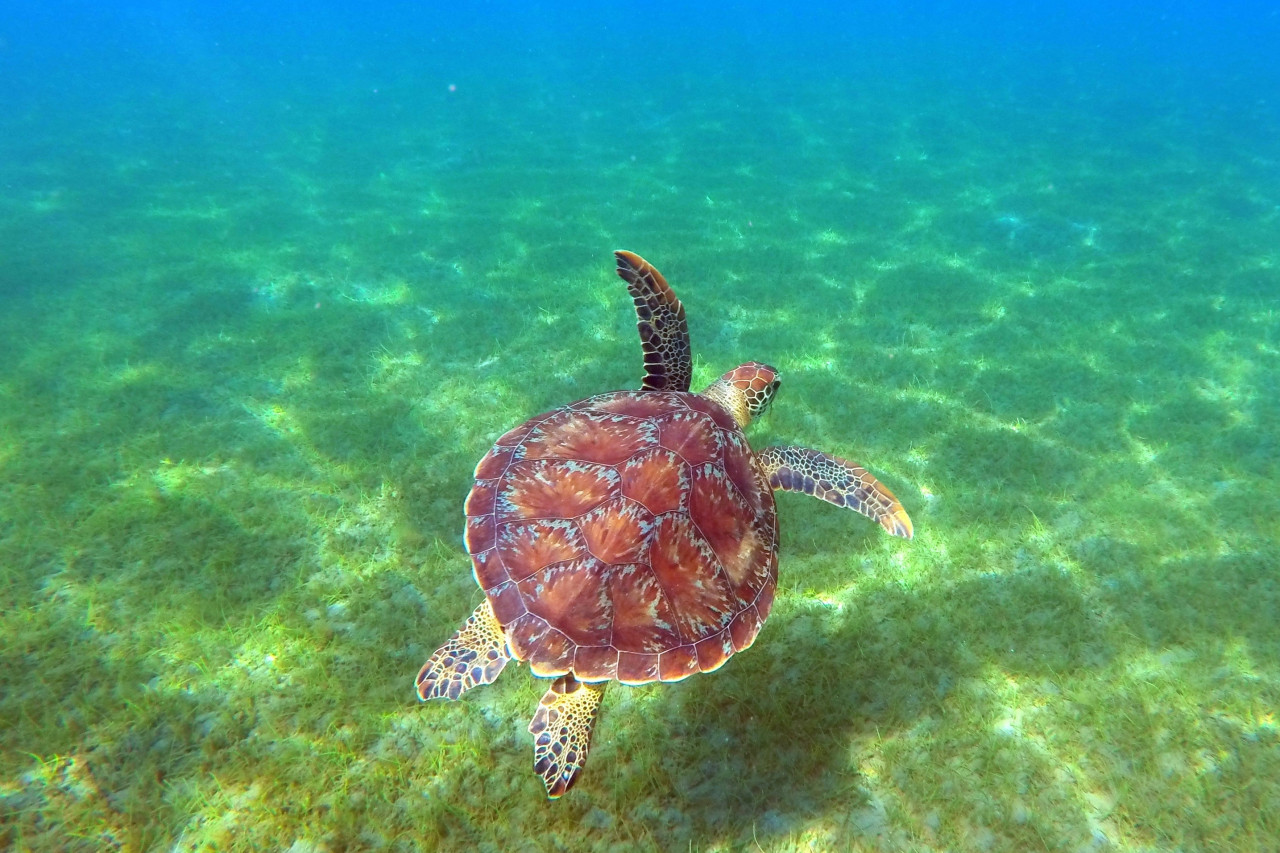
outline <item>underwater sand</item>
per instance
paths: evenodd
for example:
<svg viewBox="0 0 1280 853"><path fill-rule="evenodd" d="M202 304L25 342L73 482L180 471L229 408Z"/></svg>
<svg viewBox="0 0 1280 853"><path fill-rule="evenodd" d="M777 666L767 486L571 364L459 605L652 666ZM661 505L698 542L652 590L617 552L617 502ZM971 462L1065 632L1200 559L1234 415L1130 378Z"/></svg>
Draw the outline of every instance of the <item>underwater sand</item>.
<svg viewBox="0 0 1280 853"><path fill-rule="evenodd" d="M1280 848L1280 560L1280 180L1273 109L1187 110L1174 93L1137 111L1096 86L1080 102L995 87L979 95L919 79L866 85L815 80L738 91L728 80L698 79L662 98L637 85L590 103L472 85L357 89L343 100L282 98L256 138L226 137L181 98L88 105L61 120L30 107L6 117L0 303L0 847L18 850L1268 850ZM418 704L411 685L419 666L480 600L460 538L471 470L493 439L528 416L599 391L636 386L642 373L632 311L609 252L636 250L665 273L689 309L698 386L747 358L777 364L785 382L773 411L749 433L754 444L802 443L860 461L897 493L915 521L915 541L894 540L866 520L794 494L779 496L782 543L778 603L754 647L708 678L609 693L584 777L562 802L545 801L525 728L543 688L520 667L457 703Z"/></svg>

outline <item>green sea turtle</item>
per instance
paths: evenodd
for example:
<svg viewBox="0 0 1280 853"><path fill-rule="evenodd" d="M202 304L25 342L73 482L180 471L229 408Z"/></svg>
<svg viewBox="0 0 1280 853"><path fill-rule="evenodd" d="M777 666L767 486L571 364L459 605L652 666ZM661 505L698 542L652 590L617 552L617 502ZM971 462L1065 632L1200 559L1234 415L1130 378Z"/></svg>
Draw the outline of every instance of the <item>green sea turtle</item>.
<svg viewBox="0 0 1280 853"><path fill-rule="evenodd" d="M485 598L456 633L428 659L415 680L418 697L456 699L468 689L494 680L511 659L528 662L535 676L553 679L528 727L534 738L534 766L552 799L571 788L584 766L598 709L609 681L630 685L674 681L719 668L731 655L750 647L771 609L777 578L777 523L773 490L796 491L863 513L896 537L912 538L912 524L898 500L865 469L828 454L792 445L752 451L742 430L769 405L780 384L776 369L753 361L732 369L700 393L690 393L692 362L684 308L661 274L636 254L618 251L617 269L634 299L646 370L641 390L600 394L534 417L502 436L479 463L466 505L466 547Z"/></svg>

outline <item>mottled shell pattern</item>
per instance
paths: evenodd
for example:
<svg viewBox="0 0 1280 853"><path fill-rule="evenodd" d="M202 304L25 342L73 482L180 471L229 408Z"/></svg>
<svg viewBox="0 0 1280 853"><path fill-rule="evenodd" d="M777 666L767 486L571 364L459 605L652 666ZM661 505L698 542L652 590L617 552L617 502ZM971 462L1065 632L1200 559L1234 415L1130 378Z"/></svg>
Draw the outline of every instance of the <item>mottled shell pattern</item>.
<svg viewBox="0 0 1280 853"><path fill-rule="evenodd" d="M713 401L693 393L636 391L601 394L534 418L506 433L480 462L466 506L466 543L479 585L484 589L514 658L527 661L537 676L573 675L586 682L614 679L626 684L676 680L715 669L754 640L771 607L777 579L777 524L772 485L731 413ZM777 380L770 367L752 364L761 390Z"/></svg>

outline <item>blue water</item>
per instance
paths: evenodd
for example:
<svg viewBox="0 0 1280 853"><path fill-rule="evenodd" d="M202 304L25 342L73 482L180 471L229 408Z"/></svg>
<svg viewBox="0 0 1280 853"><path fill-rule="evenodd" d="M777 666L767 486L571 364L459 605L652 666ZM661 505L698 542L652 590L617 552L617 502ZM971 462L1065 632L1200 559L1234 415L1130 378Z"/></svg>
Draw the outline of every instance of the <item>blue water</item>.
<svg viewBox="0 0 1280 853"><path fill-rule="evenodd" d="M8 3L0 10L0 847L16 849L542 849L1277 850L1280 565L1280 5L1261 3L564 4ZM457 703L415 703L412 675L479 600L459 538L473 467L496 437L532 414L640 380L641 361L626 293L611 273L613 249L641 252L666 273L690 312L697 383L751 357L777 364L785 375L779 402L750 435L753 445L800 442L858 459L894 489L916 524L909 545L796 495L778 499L782 532L778 602L756 645L709 678L611 693L582 783L553 805L530 770L527 722L542 689L521 666Z"/></svg>
<svg viewBox="0 0 1280 853"><path fill-rule="evenodd" d="M1253 146L1261 164L1274 157L1280 16L1266 4L1071 5L1027 4L700 5L693 10L659 4L471 4L341 5L93 4L56 2L0 11L0 176L11 206L0 233L11 252L4 290L56 287L67 278L43 263L58 223L22 213L74 185L87 215L65 225L75 236L60 263L111 263L109 220L152 180L229 199L259 193L284 204L297 178L322 185L408 163L473 165L492 152L527 150L540 166L590 161L594 143L643 158L646 146L689 137L684 153L712 166L726 142L754 151L783 184L807 164L794 158L801 121L835 132L827 155L852 166L909 125L923 145L963 147L956 124L1020 149L1052 144L1054 156L1079 157L1112 144L1119 155L1140 160L1153 151L1133 148L1132 130L1146 147L1183 141L1207 156L1226 143ZM700 140L688 116L704 107L726 110L725 141ZM1254 181L1264 194L1274 188L1275 168L1260 168ZM288 230L287 210L269 210L262 215ZM1142 128L1172 120L1165 139ZM930 102L957 98L945 111Z"/></svg>

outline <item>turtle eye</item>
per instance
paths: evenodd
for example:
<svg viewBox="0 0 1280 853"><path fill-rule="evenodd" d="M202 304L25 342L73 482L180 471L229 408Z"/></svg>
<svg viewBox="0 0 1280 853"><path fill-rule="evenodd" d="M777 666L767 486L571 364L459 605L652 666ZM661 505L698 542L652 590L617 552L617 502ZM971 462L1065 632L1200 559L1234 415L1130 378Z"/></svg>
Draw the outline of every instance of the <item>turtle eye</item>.
<svg viewBox="0 0 1280 853"><path fill-rule="evenodd" d="M757 418L767 412L771 405L775 395L780 386L780 379L774 378L764 389L752 390L748 404L753 414L753 418Z"/></svg>
<svg viewBox="0 0 1280 853"><path fill-rule="evenodd" d="M775 378L768 386L763 393L763 399L759 408L759 413L762 414L770 408L777 392L780 387L780 379Z"/></svg>

